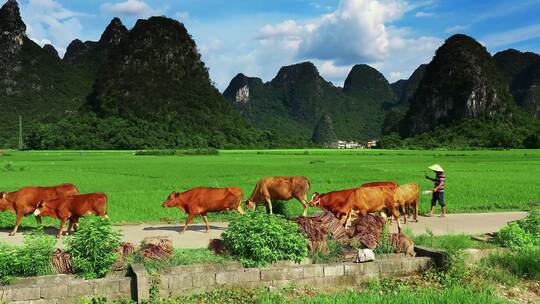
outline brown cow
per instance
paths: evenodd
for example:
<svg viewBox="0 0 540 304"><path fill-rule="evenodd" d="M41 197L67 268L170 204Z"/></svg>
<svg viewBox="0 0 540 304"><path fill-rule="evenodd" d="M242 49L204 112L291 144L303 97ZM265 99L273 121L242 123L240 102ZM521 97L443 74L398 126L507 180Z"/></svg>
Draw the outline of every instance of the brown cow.
<svg viewBox="0 0 540 304"><path fill-rule="evenodd" d="M273 213L272 208L272 200L288 200L295 198L304 206L303 216L306 216L309 205L307 201L307 194L310 187L310 183L308 178L301 176L276 176L274 177L265 177L258 182L250 197L246 202L247 207L255 209L257 203L266 202L267 206L267 211L271 214Z"/></svg>
<svg viewBox="0 0 540 304"><path fill-rule="evenodd" d="M361 187L378 187L386 190L393 194L399 185L395 182L389 181L380 181L378 182L372 182L366 183L361 185ZM390 210L385 209L384 212L381 212L381 215L386 218L389 211ZM390 217L389 220L391 224L392 219Z"/></svg>
<svg viewBox="0 0 540 304"><path fill-rule="evenodd" d="M16 224L9 236L14 236L17 232L18 228L21 224L23 217L35 211L39 202L45 200L49 200L63 196L75 195L79 193L78 189L73 184L62 184L62 185L47 187L26 187L14 192L0 192L0 211L6 210L17 215ZM41 223L41 217L36 216L37 223Z"/></svg>
<svg viewBox="0 0 540 304"><path fill-rule="evenodd" d="M237 210L240 214L244 214L241 204L243 193L239 187L229 187L225 188L193 188L184 192L172 192L161 206L165 208L177 207L189 215L188 216L183 231L184 233L192 219L196 216L202 216L206 225L206 232L209 231L208 219L206 214L209 212L215 212L229 210Z"/></svg>
<svg viewBox="0 0 540 304"><path fill-rule="evenodd" d="M92 193L88 194L66 196L50 200L45 200L39 203L34 213L37 216L44 216L61 219L60 228L57 237L59 239L62 235L65 223L68 219L70 222L66 234L70 233L74 226L78 225L79 218L91 214L107 218L107 196L103 193Z"/></svg>
<svg viewBox="0 0 540 304"><path fill-rule="evenodd" d="M356 189L354 193L349 196L350 204L353 206L351 211L358 212L360 215L364 216L372 212L381 212L386 209L390 211L396 220L398 225L398 231L401 232L401 226L399 222L399 213L396 208L394 202L393 192L389 191L383 187L361 187Z"/></svg>
<svg viewBox="0 0 540 304"><path fill-rule="evenodd" d="M406 209L409 209L409 207L414 208L414 212L413 217L416 222L418 222L418 212L419 192L419 188L418 184L413 182L408 184L402 185L397 188L394 193L394 202L396 206L400 206L404 214L404 223L407 223L407 218Z"/></svg>
<svg viewBox="0 0 540 304"><path fill-rule="evenodd" d="M319 207L321 209L329 211L345 225L348 216L352 207L349 197L357 188L351 188L353 189L348 189L330 192L322 194L315 192L312 196L311 200L308 204L311 206Z"/></svg>
<svg viewBox="0 0 540 304"><path fill-rule="evenodd" d="M380 182L372 182L366 183L361 185L361 187L387 187L394 190L399 186L397 183L389 181L384 181Z"/></svg>

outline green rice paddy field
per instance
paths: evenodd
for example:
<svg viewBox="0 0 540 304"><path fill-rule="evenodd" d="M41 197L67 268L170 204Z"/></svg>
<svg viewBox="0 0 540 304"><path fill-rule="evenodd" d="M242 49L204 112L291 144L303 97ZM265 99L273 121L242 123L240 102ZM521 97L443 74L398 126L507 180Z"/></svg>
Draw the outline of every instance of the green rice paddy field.
<svg viewBox="0 0 540 304"><path fill-rule="evenodd" d="M430 189L432 184L424 178L424 173L429 173L427 166L438 162L446 171L447 183L445 196L450 212L479 212L505 210L527 210L540 203L540 150L480 151L400 151L378 150L266 150L262 151L221 151L220 155L212 156L136 156L133 151L106 151L102 152L50 151L10 152L0 158L0 191L12 191L27 185L50 185L69 182L77 185L82 193L102 191L109 195L109 215L115 223L166 222L186 217L177 209L162 209L161 204L171 191L182 191L195 186L221 187L228 186L240 186L248 197L260 177L272 175L304 175L311 179L311 191L325 192L358 186L369 181L391 180L399 183L418 182L423 190ZM0 227L9 227L13 224L14 216L5 212L0 212ZM301 214L301 204L293 200L287 204L293 213ZM421 196L421 212L429 209L429 196ZM226 214L213 214L209 217L214 220L223 220L230 216ZM35 219L26 218L24 224L35 224Z"/></svg>

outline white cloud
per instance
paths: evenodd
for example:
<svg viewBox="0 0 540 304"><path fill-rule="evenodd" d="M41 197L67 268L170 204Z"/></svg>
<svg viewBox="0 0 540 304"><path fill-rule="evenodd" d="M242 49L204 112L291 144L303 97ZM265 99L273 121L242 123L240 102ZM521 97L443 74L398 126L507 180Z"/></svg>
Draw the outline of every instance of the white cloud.
<svg viewBox="0 0 540 304"><path fill-rule="evenodd" d="M164 11L160 9L155 9L149 6L145 1L141 0L125 0L127 1L112 3L108 2L101 5L101 11L108 14L126 16L138 18L147 18L149 17L163 14Z"/></svg>
<svg viewBox="0 0 540 304"><path fill-rule="evenodd" d="M540 37L540 24L533 24L535 25L526 26L503 32L499 32L495 34L491 34L486 36L481 39L484 44L491 48L496 47L505 46L511 44L528 40L535 38Z"/></svg>
<svg viewBox="0 0 540 304"><path fill-rule="evenodd" d="M409 76L419 65L430 61L435 51L442 43L442 39L427 36L419 37L410 37L415 35L410 29L392 26L393 22L401 18L405 13L418 7L399 0L342 0L338 8L333 12L306 22L290 20L260 28L257 38L263 47L271 47L275 50L279 49L297 60L313 60L324 77L340 85L346 77L352 65L360 63L367 63L382 72L392 82ZM416 12L425 17L428 13ZM430 3L426 2L424 6Z"/></svg>
<svg viewBox="0 0 540 304"><path fill-rule="evenodd" d="M465 24L467 25L457 25L446 28L445 31L447 33L458 33L462 32L470 27L470 24Z"/></svg>
<svg viewBox="0 0 540 304"><path fill-rule="evenodd" d="M402 38L394 37L391 44L390 51L391 56L386 60L376 63L379 71L381 71L387 78L389 82L394 82L400 79L408 78L419 65L430 62L436 50L443 42L443 40L439 38L426 36L415 38Z"/></svg>
<svg viewBox="0 0 540 304"><path fill-rule="evenodd" d="M314 63L318 68L319 72L324 79L331 81L336 85L341 86L344 80L349 73L352 67L351 65L345 65L343 66L337 65L332 61L329 60L325 61L315 61Z"/></svg>
<svg viewBox="0 0 540 304"><path fill-rule="evenodd" d="M276 45L280 47L297 52L304 36L309 30L310 25L299 25L293 20L287 20L283 22L275 25L266 25L260 29L257 38L263 46L269 46Z"/></svg>
<svg viewBox="0 0 540 304"><path fill-rule="evenodd" d="M363 0L343 0L335 12L324 15L313 23L306 25L307 30L300 45L300 56L320 59L333 60L341 64L382 59L388 55L389 39L386 23L399 19L408 8L405 2L389 0L385 1Z"/></svg>
<svg viewBox="0 0 540 304"><path fill-rule="evenodd" d="M84 17L89 15L82 13L73 11L65 8L59 3L53 0L31 0L21 6L21 14L27 26L27 36L40 45L47 43L53 44L62 57L68 44L73 40L82 36L83 27L78 17Z"/></svg>
<svg viewBox="0 0 540 304"><path fill-rule="evenodd" d="M175 12L175 16L179 21L184 22L184 21L189 19L190 16L188 12L184 11L180 11L176 13Z"/></svg>
<svg viewBox="0 0 540 304"><path fill-rule="evenodd" d="M422 11L418 11L415 15L415 17L429 17L433 16L433 13L430 13Z"/></svg>

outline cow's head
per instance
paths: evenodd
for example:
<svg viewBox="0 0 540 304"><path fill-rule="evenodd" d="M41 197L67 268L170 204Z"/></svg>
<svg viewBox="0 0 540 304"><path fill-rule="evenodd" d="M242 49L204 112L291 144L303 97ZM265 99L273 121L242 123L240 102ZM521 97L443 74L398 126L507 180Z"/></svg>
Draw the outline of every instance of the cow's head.
<svg viewBox="0 0 540 304"><path fill-rule="evenodd" d="M308 204L309 206L313 206L317 207L320 206L320 202L321 196L318 192L314 192L316 193L313 193L311 200Z"/></svg>
<svg viewBox="0 0 540 304"><path fill-rule="evenodd" d="M12 202L8 201L7 197L7 193L5 192L0 192L0 211L6 210L12 208Z"/></svg>
<svg viewBox="0 0 540 304"><path fill-rule="evenodd" d="M37 207L34 212L34 215L37 216L41 216L56 217L56 211L53 207L52 204L48 203L45 201L40 201L39 203L38 201Z"/></svg>
<svg viewBox="0 0 540 304"><path fill-rule="evenodd" d="M178 202L180 195L180 193L178 192L172 192L163 203L162 206L164 208L168 208L177 207L179 206L179 202Z"/></svg>
<svg viewBox="0 0 540 304"><path fill-rule="evenodd" d="M245 203L246 207L251 209L255 210L256 206L256 203L253 201L248 199L248 200L245 201Z"/></svg>

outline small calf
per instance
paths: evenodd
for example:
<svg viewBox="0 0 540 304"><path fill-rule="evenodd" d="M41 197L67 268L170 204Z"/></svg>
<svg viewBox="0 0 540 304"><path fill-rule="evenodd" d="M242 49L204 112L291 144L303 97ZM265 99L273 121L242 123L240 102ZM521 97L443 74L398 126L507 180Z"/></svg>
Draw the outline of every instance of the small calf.
<svg viewBox="0 0 540 304"><path fill-rule="evenodd" d="M57 218L61 220L60 227L57 238L61 238L64 227L66 221L69 219L70 223L66 232L68 235L75 225L78 225L79 218L91 214L107 218L107 196L103 193L90 193L92 194L73 195L46 201L39 202L37 208L34 213L37 216L47 216L53 218Z"/></svg>

